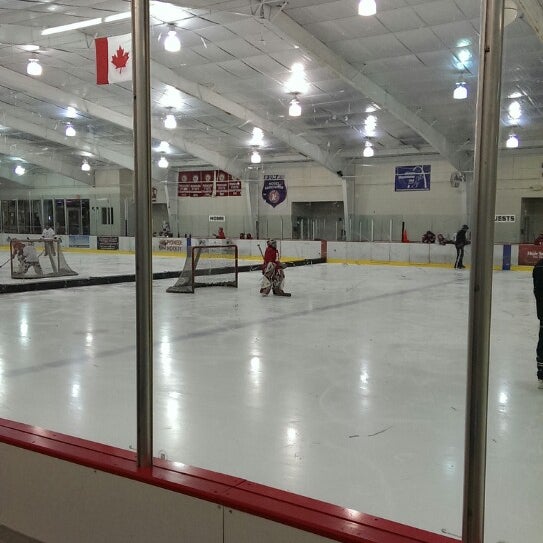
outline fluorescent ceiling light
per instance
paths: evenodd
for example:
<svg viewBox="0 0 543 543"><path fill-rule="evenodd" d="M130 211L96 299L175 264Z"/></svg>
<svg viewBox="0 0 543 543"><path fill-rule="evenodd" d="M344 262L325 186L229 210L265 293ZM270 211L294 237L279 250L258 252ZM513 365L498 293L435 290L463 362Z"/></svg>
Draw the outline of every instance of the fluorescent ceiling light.
<svg viewBox="0 0 543 543"><path fill-rule="evenodd" d="M358 8L358 14L362 16L371 16L376 14L376 4L375 0L360 0Z"/></svg>
<svg viewBox="0 0 543 543"><path fill-rule="evenodd" d="M516 91L508 95L508 98L513 99L519 98L523 96L522 92Z"/></svg>
<svg viewBox="0 0 543 543"><path fill-rule="evenodd" d="M181 94L179 90L172 86L166 84L166 89L159 102L162 107L167 108L178 108L182 105L181 98Z"/></svg>
<svg viewBox="0 0 543 543"><path fill-rule="evenodd" d="M30 45L22 45L21 48L26 51L30 52L34 52L39 50L40 46L38 45L32 45L28 44Z"/></svg>
<svg viewBox="0 0 543 543"><path fill-rule="evenodd" d="M127 19L131 18L131 12L129 11L112 15L108 16L104 18L104 22L108 23L109 22L113 22Z"/></svg>
<svg viewBox="0 0 543 543"><path fill-rule="evenodd" d="M77 111L74 107L70 106L68 106L66 112L66 116L69 118L76 118L77 116Z"/></svg>
<svg viewBox="0 0 543 543"><path fill-rule="evenodd" d="M26 171L24 167L18 164L15 168L14 171L14 173L20 176L24 175Z"/></svg>
<svg viewBox="0 0 543 543"><path fill-rule="evenodd" d="M102 18L96 18L92 19L78 22L45 29L41 32L41 36L50 35L77 29L84 28L97 25L102 23Z"/></svg>
<svg viewBox="0 0 543 543"><path fill-rule="evenodd" d="M82 162L81 166L81 170L87 172L91 170L91 169L90 165L86 159Z"/></svg>
<svg viewBox="0 0 543 543"><path fill-rule="evenodd" d="M163 156L162 155L158 162L158 166L161 168L167 168L169 164L168 160Z"/></svg>
<svg viewBox="0 0 543 543"><path fill-rule="evenodd" d="M74 127L70 124L66 125L65 134L68 137L73 137L76 135L76 131Z"/></svg>

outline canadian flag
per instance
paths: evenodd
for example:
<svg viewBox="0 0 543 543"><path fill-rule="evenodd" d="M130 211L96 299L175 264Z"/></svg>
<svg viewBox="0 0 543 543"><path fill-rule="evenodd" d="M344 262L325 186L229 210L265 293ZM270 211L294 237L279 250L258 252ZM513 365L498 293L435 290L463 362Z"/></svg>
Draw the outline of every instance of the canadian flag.
<svg viewBox="0 0 543 543"><path fill-rule="evenodd" d="M132 80L132 41L131 34L110 37L95 38L97 84L108 84Z"/></svg>

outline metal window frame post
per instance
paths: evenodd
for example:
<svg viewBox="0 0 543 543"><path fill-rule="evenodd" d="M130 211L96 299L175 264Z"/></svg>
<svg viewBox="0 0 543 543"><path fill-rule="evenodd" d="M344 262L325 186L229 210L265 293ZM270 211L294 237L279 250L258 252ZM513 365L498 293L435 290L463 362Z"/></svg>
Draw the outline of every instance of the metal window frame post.
<svg viewBox="0 0 543 543"><path fill-rule="evenodd" d="M133 0L132 5L133 116L134 130L134 168L136 215L135 243L136 269L136 335L137 379L137 462L139 467L151 467L153 448L153 415L152 411L153 397L153 346L152 313L152 225L151 202L151 119L150 96L150 63L149 0Z"/></svg>
<svg viewBox="0 0 543 543"><path fill-rule="evenodd" d="M482 0L481 9L480 60L479 67L476 118L472 223L473 227L472 260L469 288L468 363L466 409L464 477L463 519L462 542L467 543L482 543L484 538L485 487L490 335L493 261L494 225L498 146L504 15L504 0Z"/></svg>

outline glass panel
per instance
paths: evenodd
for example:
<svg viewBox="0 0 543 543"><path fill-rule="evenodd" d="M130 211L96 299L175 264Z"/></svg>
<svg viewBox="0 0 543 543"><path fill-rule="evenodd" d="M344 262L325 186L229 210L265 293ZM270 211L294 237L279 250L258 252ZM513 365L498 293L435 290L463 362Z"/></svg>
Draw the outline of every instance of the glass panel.
<svg viewBox="0 0 543 543"><path fill-rule="evenodd" d="M55 231L57 235L67 234L66 230L65 207L65 203L64 199L55 199Z"/></svg>
<svg viewBox="0 0 543 543"><path fill-rule="evenodd" d="M31 234L30 220L31 218L30 204L28 200L18 200L18 208L17 206L18 214L18 233L23 234Z"/></svg>
<svg viewBox="0 0 543 543"><path fill-rule="evenodd" d="M42 223L43 225L42 216L42 204L41 200L32 200L32 216L31 220L32 220L31 226L32 230L32 234L36 235L40 235L42 232Z"/></svg>

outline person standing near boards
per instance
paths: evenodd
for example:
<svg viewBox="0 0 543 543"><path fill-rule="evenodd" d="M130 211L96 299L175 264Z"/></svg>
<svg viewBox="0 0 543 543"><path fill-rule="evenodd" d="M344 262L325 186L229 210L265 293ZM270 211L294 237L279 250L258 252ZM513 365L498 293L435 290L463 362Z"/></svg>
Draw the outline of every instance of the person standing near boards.
<svg viewBox="0 0 543 543"><path fill-rule="evenodd" d="M536 358L538 385L538 389L543 389L543 259L540 259L535 265L532 272L533 286L534 295L536 300L536 307L537 317L539 321L539 332L538 341L536 349Z"/></svg>
<svg viewBox="0 0 543 543"><path fill-rule="evenodd" d="M464 269L465 267L463 264L464 251L464 247L471 243L467 238L468 225L464 224L458 232L457 232L455 241L456 253L456 258L454 268L457 269Z"/></svg>

